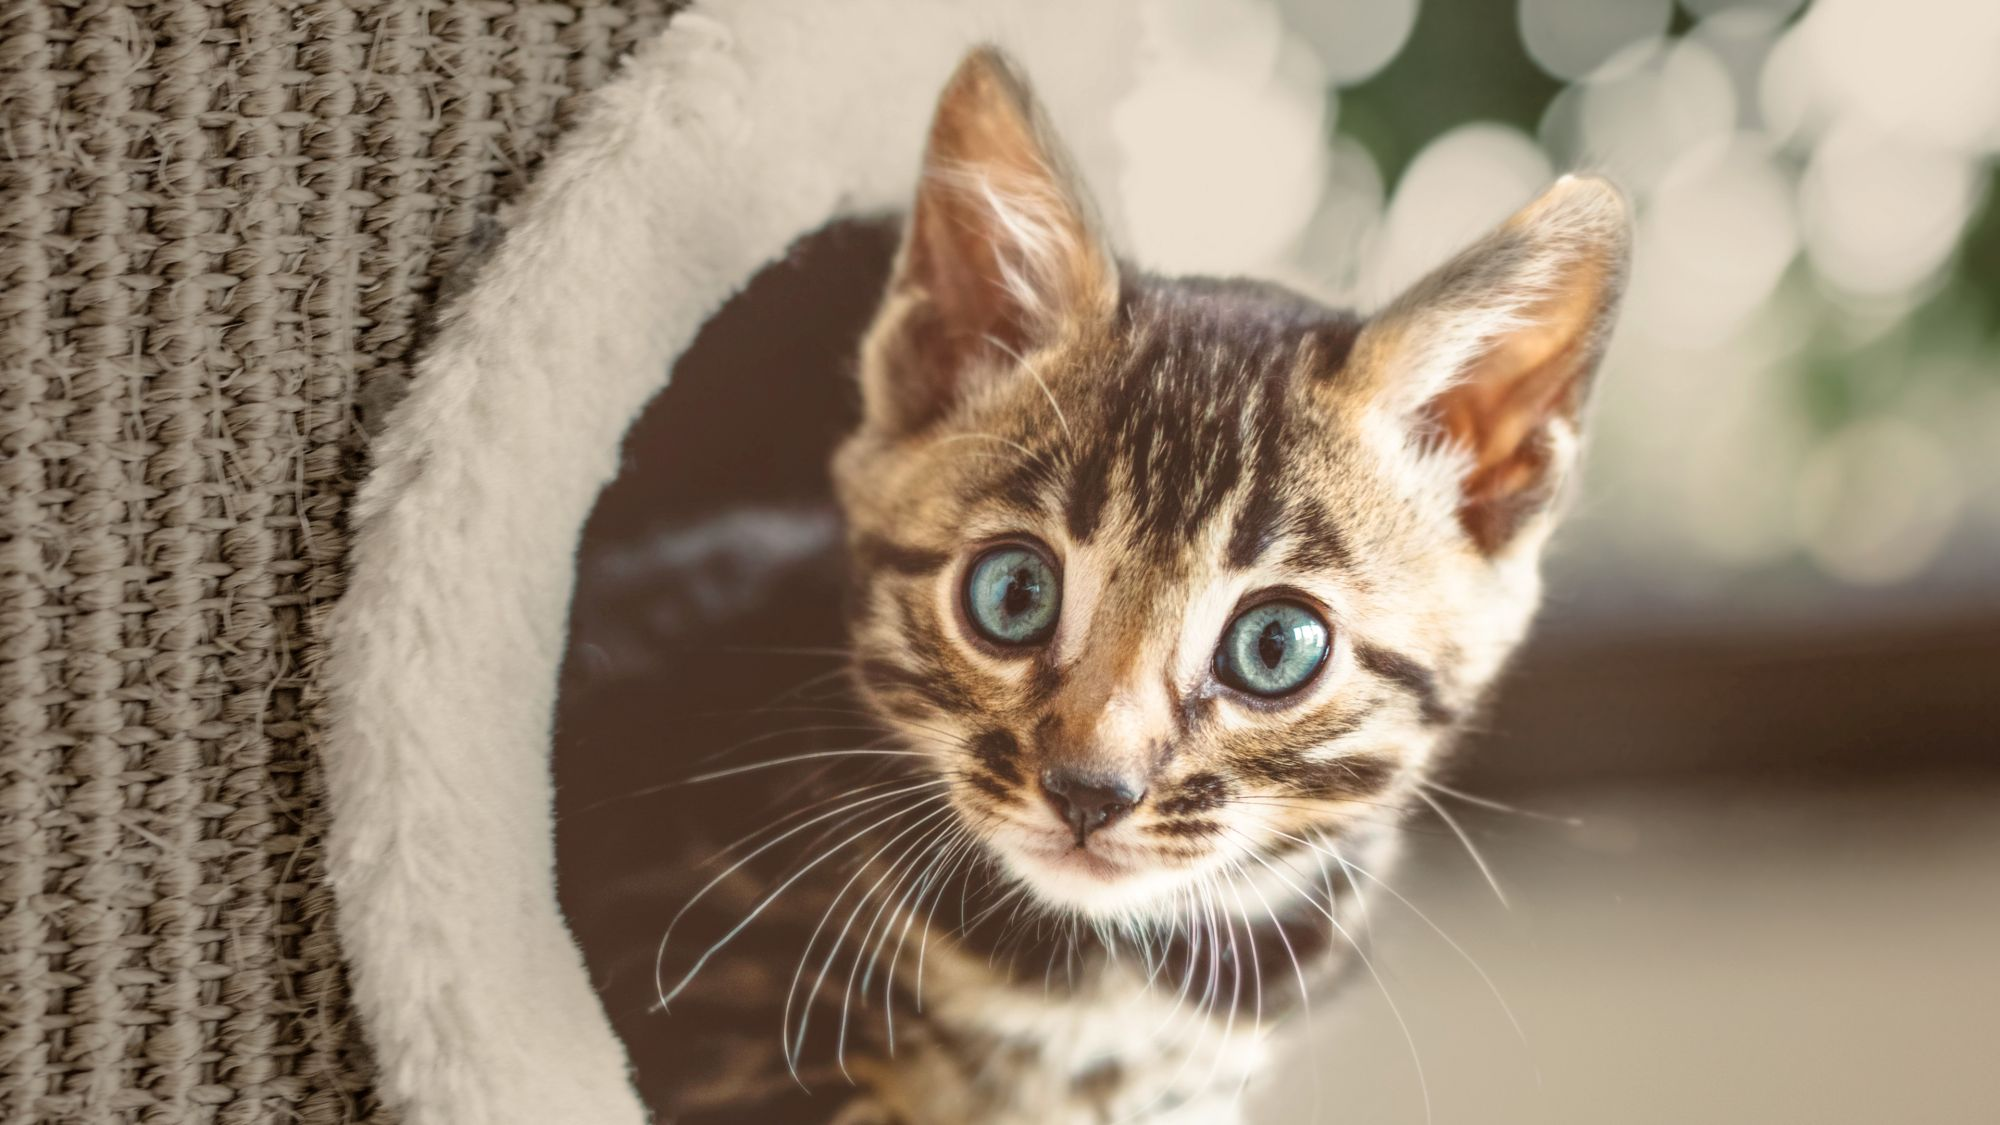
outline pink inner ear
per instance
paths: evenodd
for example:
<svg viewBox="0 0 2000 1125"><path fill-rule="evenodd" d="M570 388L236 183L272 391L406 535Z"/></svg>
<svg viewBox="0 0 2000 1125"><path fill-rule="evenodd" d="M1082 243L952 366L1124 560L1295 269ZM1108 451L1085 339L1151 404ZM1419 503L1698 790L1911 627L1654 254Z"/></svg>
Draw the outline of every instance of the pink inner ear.
<svg viewBox="0 0 2000 1125"><path fill-rule="evenodd" d="M1471 453L1473 460L1462 481L1461 523L1483 551L1493 554L1513 536L1524 519L1548 503L1556 484L1548 423L1576 418L1597 359L1599 324L1604 314L1604 269L1579 267L1554 293L1521 312L1525 324L1495 339L1454 384L1438 395L1430 409L1431 417L1451 442Z"/></svg>
<svg viewBox="0 0 2000 1125"><path fill-rule="evenodd" d="M1090 225L1080 186L1069 181L1053 139L1042 134L1029 95L1002 71L970 62L939 105L914 209L908 251L899 281L926 291L952 330L975 341L991 334L1010 347L1022 346L1037 326L1036 321L1068 311L1066 307L1101 296L1109 282L1110 264Z"/></svg>
<svg viewBox="0 0 2000 1125"><path fill-rule="evenodd" d="M1020 315L1010 315L996 250L984 231L970 226L959 209L939 200L935 191L922 190L912 220L907 257L898 282L919 294L930 305L925 343L930 362L947 371L960 371L985 345L989 335L1008 347L1020 348L1024 329Z"/></svg>
<svg viewBox="0 0 2000 1125"><path fill-rule="evenodd" d="M1000 57L989 51L974 51L951 79L938 104L901 258L871 338L863 376L872 415L893 430L914 431L964 398L965 383L1010 355L1024 354L1069 324L1107 315L1116 297L1116 266L1094 233L1080 186L1069 180L1060 148L1042 124L1029 90Z"/></svg>

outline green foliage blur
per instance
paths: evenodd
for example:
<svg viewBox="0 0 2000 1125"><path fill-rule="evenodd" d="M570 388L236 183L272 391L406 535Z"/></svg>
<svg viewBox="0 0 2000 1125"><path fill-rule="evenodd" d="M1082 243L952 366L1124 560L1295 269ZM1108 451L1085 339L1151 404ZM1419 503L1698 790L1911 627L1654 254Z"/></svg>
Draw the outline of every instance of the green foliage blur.
<svg viewBox="0 0 2000 1125"><path fill-rule="evenodd" d="M1385 69L1362 84L1337 92L1334 130L1364 146L1375 159L1390 190L1423 146L1455 127L1475 121L1499 121L1535 135L1546 109L1565 83L1541 70L1526 52L1519 31L1515 4L1501 0L1423 0L1409 43ZM1811 333L1812 344L1798 366L1800 407L1822 430L1839 427L1893 400L1904 390L1907 373L1944 372L2000 383L2000 203L1990 191L1979 206L1944 282L1891 331L1851 346L1837 329L1845 310L1833 299L1812 302L1830 330ZM1906 361L1945 349L1954 354L1981 353L1992 361L1984 364L1919 364ZM1788 294L1810 296L1816 283L1801 261L1786 282ZM1676 8L1669 34L1682 35L1694 25L1686 10Z"/></svg>

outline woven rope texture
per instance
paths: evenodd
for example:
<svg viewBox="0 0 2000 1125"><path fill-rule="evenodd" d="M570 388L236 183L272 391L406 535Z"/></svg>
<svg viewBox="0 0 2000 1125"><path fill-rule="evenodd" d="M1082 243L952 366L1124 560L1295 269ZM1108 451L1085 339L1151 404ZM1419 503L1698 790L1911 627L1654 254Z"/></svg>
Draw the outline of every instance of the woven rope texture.
<svg viewBox="0 0 2000 1125"><path fill-rule="evenodd" d="M421 314L475 227L536 163L586 90L607 79L620 55L664 26L669 0L608 4L401 0L9 0L0 7L0 1119L9 1122L341 1122L380 1118L368 1093L368 1062L349 1018L321 863L313 675L323 614L341 590L345 508L362 461L361 405L388 401L403 382Z"/></svg>

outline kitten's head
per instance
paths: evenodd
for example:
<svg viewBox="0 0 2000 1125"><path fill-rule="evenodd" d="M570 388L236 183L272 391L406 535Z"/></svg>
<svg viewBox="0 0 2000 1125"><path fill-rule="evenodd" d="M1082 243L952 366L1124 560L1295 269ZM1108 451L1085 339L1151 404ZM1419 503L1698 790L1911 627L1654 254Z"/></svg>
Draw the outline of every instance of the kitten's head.
<svg viewBox="0 0 2000 1125"><path fill-rule="evenodd" d="M863 350L864 421L836 458L858 581L852 641L863 698L945 780L961 823L1043 903L1103 918L1157 915L1218 868L1243 867L1391 819L1522 636L1538 597L1537 559L1577 452L1577 423L1624 278L1628 227L1623 201L1600 181L1569 178L1368 321L1265 284L1151 277L1120 265L1100 240L1088 205L1024 86L996 54L969 57L943 94L892 284Z"/></svg>

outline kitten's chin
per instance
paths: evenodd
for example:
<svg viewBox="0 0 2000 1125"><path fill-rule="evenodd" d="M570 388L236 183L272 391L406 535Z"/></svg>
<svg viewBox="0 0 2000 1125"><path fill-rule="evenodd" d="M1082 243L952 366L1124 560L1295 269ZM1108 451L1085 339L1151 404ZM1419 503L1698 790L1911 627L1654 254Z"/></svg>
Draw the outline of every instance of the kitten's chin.
<svg viewBox="0 0 2000 1125"><path fill-rule="evenodd" d="M1072 846L1011 841L996 848L1006 869L1047 906L1101 919L1124 919L1165 913L1186 881L1184 873Z"/></svg>

